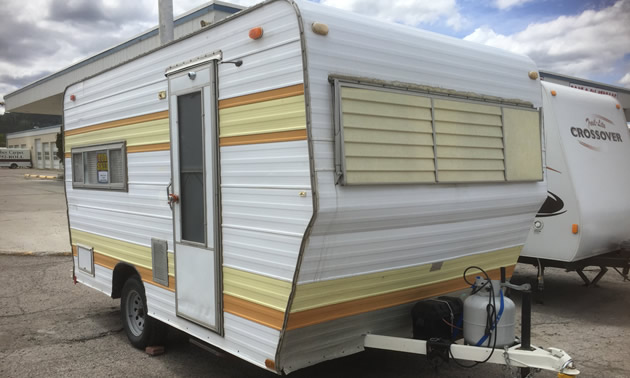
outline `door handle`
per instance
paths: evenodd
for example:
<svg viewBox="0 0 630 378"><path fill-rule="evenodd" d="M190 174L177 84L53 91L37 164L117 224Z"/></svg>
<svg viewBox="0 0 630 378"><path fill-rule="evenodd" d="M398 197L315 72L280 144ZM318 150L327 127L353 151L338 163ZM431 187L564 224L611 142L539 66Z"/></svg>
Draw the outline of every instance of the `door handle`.
<svg viewBox="0 0 630 378"><path fill-rule="evenodd" d="M170 192L170 190L172 187L172 181L166 188L167 196L167 200L170 208L173 209L173 204L179 202L179 196L175 194Z"/></svg>
<svg viewBox="0 0 630 378"><path fill-rule="evenodd" d="M168 198L168 202L171 207L173 203L178 203L179 201L179 196L175 194L171 193L169 193Z"/></svg>

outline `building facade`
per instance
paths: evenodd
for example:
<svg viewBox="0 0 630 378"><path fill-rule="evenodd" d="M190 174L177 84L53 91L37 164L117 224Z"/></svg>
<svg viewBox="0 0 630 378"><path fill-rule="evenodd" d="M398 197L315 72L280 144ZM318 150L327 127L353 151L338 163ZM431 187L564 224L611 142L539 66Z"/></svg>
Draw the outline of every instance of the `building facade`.
<svg viewBox="0 0 630 378"><path fill-rule="evenodd" d="M12 148L16 148L29 149L31 152L31 156L34 168L45 169L61 169L61 163L57 156L57 150L56 141L57 135L61 130L61 126L57 125L16 132L7 134L7 147Z"/></svg>

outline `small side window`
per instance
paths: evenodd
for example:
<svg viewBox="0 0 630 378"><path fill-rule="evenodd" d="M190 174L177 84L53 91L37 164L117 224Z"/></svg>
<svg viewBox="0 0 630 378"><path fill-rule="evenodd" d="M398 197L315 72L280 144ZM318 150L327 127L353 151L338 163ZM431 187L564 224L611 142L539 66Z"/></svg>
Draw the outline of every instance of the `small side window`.
<svg viewBox="0 0 630 378"><path fill-rule="evenodd" d="M115 190L126 190L127 186L126 147L124 142L95 146L89 146L72 149L72 174L73 188L85 188Z"/></svg>

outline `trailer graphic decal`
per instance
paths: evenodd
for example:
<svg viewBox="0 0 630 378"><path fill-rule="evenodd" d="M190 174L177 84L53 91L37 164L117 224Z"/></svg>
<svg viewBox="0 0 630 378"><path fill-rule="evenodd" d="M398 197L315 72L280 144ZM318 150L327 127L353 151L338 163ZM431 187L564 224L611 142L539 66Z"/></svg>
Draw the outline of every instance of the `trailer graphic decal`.
<svg viewBox="0 0 630 378"><path fill-rule="evenodd" d="M623 142L620 133L605 131L607 123L610 126L615 126L613 122L607 118L597 114L593 114L585 119L585 127L582 128L578 127L571 127L570 131L573 137L586 139L616 142ZM585 141L579 140L578 142L585 147L595 151L600 151L600 147L590 144L594 142L586 143Z"/></svg>
<svg viewBox="0 0 630 378"><path fill-rule="evenodd" d="M555 194L551 192L548 192L548 196L536 216L539 217L547 217L559 215L565 213L567 210L562 211L564 207L564 203L561 198L560 198Z"/></svg>

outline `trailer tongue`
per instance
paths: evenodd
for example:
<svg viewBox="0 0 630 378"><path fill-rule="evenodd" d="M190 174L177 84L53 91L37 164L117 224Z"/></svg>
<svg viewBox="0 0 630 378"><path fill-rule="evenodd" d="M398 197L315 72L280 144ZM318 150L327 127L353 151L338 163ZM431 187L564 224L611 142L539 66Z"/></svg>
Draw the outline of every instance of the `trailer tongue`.
<svg viewBox="0 0 630 378"><path fill-rule="evenodd" d="M438 340L422 340L367 334L365 338L364 346L368 348L380 349L425 355L430 359L440 359L448 361L450 355L452 359L474 361L485 361L489 363L505 365L510 368L545 370L557 372L559 377L569 377L576 376L580 373L575 367L574 363L570 356L561 349L553 348L543 348L532 346L528 349L524 349L521 343L511 347L506 347L499 353L491 348L473 346L467 345L442 343Z"/></svg>
<svg viewBox="0 0 630 378"><path fill-rule="evenodd" d="M559 377L571 377L579 374L571 357L563 350L556 348L542 348L531 345L531 284L515 285L506 281L506 269L501 267L501 280L490 280L488 274L479 267L471 266L464 271L464 280L468 283L467 274L472 268L481 271L485 278L478 276L471 286L472 292L463 305L463 314L460 306L454 304L461 301L457 298L441 297L436 300L420 302L417 306L432 314L424 319L413 319L417 315L412 312L412 318L414 323L414 339L371 334L366 334L363 347L426 355L431 362L436 367L451 360L459 366L470 368L482 363L504 364L512 373L514 369L520 369L522 377L531 377L536 371L545 370L557 372ZM521 318L521 339L514 338L514 303L503 295L503 287L522 293ZM458 325L462 325L465 344L457 343ZM445 311L431 311L426 308L432 305L448 309ZM474 361L472 365L461 364L457 360ZM450 329L437 326L442 322L451 327Z"/></svg>

